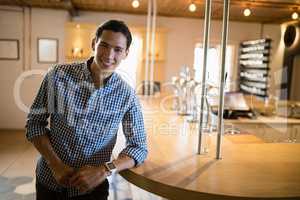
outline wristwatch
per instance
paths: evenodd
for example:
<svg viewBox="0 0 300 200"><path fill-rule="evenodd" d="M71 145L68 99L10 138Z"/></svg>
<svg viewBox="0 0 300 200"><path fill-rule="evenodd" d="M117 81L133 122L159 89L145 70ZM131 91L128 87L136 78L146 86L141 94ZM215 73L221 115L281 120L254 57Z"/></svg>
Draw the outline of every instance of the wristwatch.
<svg viewBox="0 0 300 200"><path fill-rule="evenodd" d="M116 167L112 161L108 161L110 162L106 162L104 165L105 169L109 172L109 175L116 173L117 170Z"/></svg>

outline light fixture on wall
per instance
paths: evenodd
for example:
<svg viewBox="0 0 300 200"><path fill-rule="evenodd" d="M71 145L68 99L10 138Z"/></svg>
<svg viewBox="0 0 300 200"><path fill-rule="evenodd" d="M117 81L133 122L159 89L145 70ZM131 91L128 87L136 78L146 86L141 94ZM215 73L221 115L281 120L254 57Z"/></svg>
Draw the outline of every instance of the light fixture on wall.
<svg viewBox="0 0 300 200"><path fill-rule="evenodd" d="M250 8L246 7L248 8L245 8L243 12L244 16L248 17L249 16L251 15L251 11Z"/></svg>
<svg viewBox="0 0 300 200"><path fill-rule="evenodd" d="M74 47L71 49L72 57L75 58L82 58L83 56L83 49L79 47Z"/></svg>
<svg viewBox="0 0 300 200"><path fill-rule="evenodd" d="M291 16L291 17L293 20L297 20L299 18L299 14L295 11L294 11Z"/></svg>
<svg viewBox="0 0 300 200"><path fill-rule="evenodd" d="M190 12L195 12L197 8L195 3L193 2L191 2L189 6L190 7L188 7Z"/></svg>
<svg viewBox="0 0 300 200"><path fill-rule="evenodd" d="M132 2L132 6L133 8L137 8L141 5L140 4L139 0L133 0Z"/></svg>

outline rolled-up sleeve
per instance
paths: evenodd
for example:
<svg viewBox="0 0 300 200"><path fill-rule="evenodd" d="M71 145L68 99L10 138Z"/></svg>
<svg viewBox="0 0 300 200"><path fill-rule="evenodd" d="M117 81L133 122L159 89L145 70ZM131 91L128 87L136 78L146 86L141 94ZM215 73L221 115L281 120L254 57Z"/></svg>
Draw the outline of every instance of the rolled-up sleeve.
<svg viewBox="0 0 300 200"><path fill-rule="evenodd" d="M134 159L135 163L135 165L138 165L142 163L146 158L148 153L147 146L146 132L145 131L143 116L140 104L137 97L136 98L135 94L131 104L129 108L125 114L123 119L122 122L123 130L126 140L126 145L125 149L123 149L121 153L127 155L133 159Z"/></svg>
<svg viewBox="0 0 300 200"><path fill-rule="evenodd" d="M53 80L52 71L49 71L44 78L42 82L38 92L30 109L29 113L27 117L26 128L26 136L27 140L32 141L33 138L39 136L46 134L49 130L47 127L48 124L49 112L53 106L48 99L52 99L54 96L53 92L54 88L52 84Z"/></svg>

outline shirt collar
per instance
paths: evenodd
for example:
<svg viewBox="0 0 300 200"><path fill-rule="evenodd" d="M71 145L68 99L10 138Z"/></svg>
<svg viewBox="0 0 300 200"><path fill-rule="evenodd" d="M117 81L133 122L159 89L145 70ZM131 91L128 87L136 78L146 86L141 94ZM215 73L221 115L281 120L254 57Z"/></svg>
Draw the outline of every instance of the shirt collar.
<svg viewBox="0 0 300 200"><path fill-rule="evenodd" d="M84 67L83 72L86 79L92 82L93 82L92 76L91 74L90 67L93 61L94 57L93 56L91 57L84 63ZM110 84L115 78L116 74L114 71L111 75L104 80L104 85Z"/></svg>
<svg viewBox="0 0 300 200"><path fill-rule="evenodd" d="M91 64L93 61L94 57L90 57L89 59L85 61L83 70L83 74L85 78L86 79L91 81L92 83L92 78L91 73L89 69Z"/></svg>

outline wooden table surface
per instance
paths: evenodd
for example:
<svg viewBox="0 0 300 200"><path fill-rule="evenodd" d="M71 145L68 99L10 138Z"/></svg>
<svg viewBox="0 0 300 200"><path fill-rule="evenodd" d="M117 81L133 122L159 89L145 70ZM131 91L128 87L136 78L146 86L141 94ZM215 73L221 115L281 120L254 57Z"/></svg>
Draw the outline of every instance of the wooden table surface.
<svg viewBox="0 0 300 200"><path fill-rule="evenodd" d="M204 138L209 151L207 154L201 155L197 154L198 133L197 128L197 124L187 123L183 117L169 111L161 99L142 99L145 121L148 137L149 154L147 160L139 167L121 172L120 174L131 183L148 191L162 196L169 199L184 199L188 200L215 199L263 199L267 198L286 199L300 199L300 143L265 143L260 139L253 135L241 134L224 136L222 142L222 160L215 159L215 149L216 134L208 135L207 133Z"/></svg>
<svg viewBox="0 0 300 200"><path fill-rule="evenodd" d="M291 125L293 124L300 125L300 119L292 118L286 118L278 116L267 116L269 117L263 116L259 116L255 119L243 118L239 118L235 120L228 119L230 120L224 120L228 123L233 123L240 124L238 123L249 124L274 124Z"/></svg>

